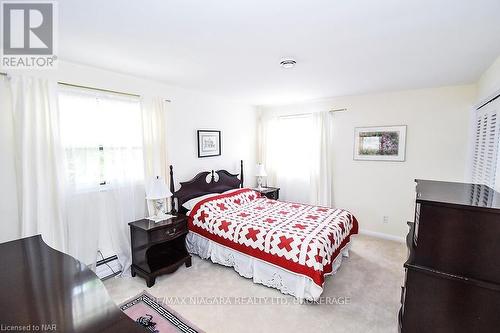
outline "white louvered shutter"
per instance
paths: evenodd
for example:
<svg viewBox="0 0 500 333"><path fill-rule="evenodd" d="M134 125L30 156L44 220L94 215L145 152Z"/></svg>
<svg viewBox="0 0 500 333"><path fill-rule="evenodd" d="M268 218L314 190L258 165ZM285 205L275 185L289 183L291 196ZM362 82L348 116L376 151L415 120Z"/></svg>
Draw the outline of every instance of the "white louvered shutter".
<svg viewBox="0 0 500 333"><path fill-rule="evenodd" d="M496 183L500 178L497 176L498 166L499 128L500 98L489 103L477 110L476 119L476 124L473 161L472 178L474 183L487 185L493 188L497 188Z"/></svg>

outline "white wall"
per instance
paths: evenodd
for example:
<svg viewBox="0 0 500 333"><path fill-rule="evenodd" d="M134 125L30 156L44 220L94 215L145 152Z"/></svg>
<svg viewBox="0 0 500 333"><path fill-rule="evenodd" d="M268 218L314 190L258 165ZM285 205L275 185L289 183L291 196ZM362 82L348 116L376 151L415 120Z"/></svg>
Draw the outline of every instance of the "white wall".
<svg viewBox="0 0 500 333"><path fill-rule="evenodd" d="M175 99L171 106L173 111L169 113L168 126L168 160L174 167L175 182L190 180L197 172L214 169L225 169L234 173L239 173L240 167L240 160L244 161L245 186L254 186L255 180L256 150L256 114L254 108L230 103L218 99L208 100L191 96L193 98ZM197 158L197 129L208 129L221 130L222 150L222 157Z"/></svg>
<svg viewBox="0 0 500 333"><path fill-rule="evenodd" d="M407 232L406 221L413 221L416 178L454 181L465 181L470 111L476 97L476 86L470 85L357 96L348 96L296 105L269 107L262 108L267 112L275 112L279 114L289 114L322 111L341 108L348 108L348 112L339 112L334 115L334 199L336 207L349 209L358 219L362 230L375 232L401 239ZM353 160L354 127L385 125L407 125L406 162L358 161ZM390 221L386 224L382 223L383 216L388 216Z"/></svg>
<svg viewBox="0 0 500 333"><path fill-rule="evenodd" d="M500 55L496 60L482 75L478 83L478 97L477 99L479 103L494 95L500 93Z"/></svg>
<svg viewBox="0 0 500 333"><path fill-rule="evenodd" d="M61 62L57 71L41 74L53 77L59 81L99 88L139 94L145 96L158 96L172 100L168 114L167 138L168 142L168 160L174 167L176 182L188 180L199 171L215 169L226 169L231 172L239 173L239 161L243 158L245 165L245 185L253 186L255 181L256 147L256 113L254 107L233 102L223 98L180 88L154 81L82 65ZM0 242L10 240L19 237L19 228L17 218L17 208L15 200L15 177L12 152L12 126L9 113L1 109L0 128L1 169L0 176L0 211L2 220L0 226ZM216 129L222 131L222 156L197 159L196 129Z"/></svg>

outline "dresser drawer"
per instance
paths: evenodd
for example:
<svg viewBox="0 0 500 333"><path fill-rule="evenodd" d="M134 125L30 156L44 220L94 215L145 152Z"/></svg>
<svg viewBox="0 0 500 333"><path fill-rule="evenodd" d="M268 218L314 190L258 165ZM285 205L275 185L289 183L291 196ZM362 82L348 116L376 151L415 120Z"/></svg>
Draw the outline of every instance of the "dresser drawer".
<svg viewBox="0 0 500 333"><path fill-rule="evenodd" d="M471 282L460 278L450 278L448 274L438 273L430 273L408 268L407 273L407 283L405 289L405 298L404 307L401 314L402 318L402 333L438 333L447 332L460 333L483 332L497 332L500 325L500 317L497 312L500 307L499 291L479 286Z"/></svg>
<svg viewBox="0 0 500 333"><path fill-rule="evenodd" d="M187 228L187 224L183 223L178 223L180 224L175 224L170 227L166 228L163 228L159 230L152 231L150 234L150 241L153 242L161 242L170 240L175 238L186 233L187 233L188 229Z"/></svg>
<svg viewBox="0 0 500 333"><path fill-rule="evenodd" d="M486 211L479 213L477 209L464 209L460 207L446 206L438 206L431 203L427 204L422 203L420 209L420 217L418 241L419 246L415 247L413 264L451 274L500 284L500 222L500 215L494 211Z"/></svg>

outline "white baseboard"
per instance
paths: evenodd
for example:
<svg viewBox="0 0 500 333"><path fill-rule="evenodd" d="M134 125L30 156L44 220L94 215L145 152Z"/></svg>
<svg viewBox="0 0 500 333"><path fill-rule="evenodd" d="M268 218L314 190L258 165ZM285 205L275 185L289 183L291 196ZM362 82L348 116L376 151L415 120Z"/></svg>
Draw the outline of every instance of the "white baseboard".
<svg viewBox="0 0 500 333"><path fill-rule="evenodd" d="M405 237L400 237L383 233L373 231L362 229L361 229L359 233L365 235L388 240L395 241L403 243L405 242Z"/></svg>

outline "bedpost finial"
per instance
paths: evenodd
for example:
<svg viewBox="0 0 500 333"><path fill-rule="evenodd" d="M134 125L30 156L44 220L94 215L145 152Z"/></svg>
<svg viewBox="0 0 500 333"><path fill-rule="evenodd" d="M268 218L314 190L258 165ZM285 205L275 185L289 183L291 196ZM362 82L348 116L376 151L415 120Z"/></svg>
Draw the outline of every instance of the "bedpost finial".
<svg viewBox="0 0 500 333"><path fill-rule="evenodd" d="M169 166L170 172L170 190L173 194L174 189L174 185L173 172L173 166L171 165Z"/></svg>

